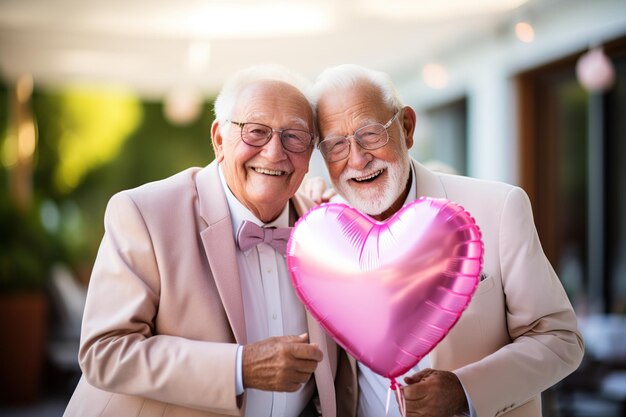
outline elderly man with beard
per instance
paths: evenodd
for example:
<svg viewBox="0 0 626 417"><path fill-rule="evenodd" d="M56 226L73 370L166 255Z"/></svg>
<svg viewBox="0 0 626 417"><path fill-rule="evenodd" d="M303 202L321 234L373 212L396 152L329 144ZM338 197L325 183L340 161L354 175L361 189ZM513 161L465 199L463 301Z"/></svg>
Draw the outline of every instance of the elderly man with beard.
<svg viewBox="0 0 626 417"><path fill-rule="evenodd" d="M541 392L554 384L576 369L583 357L583 344L573 309L559 280L542 250L533 221L529 199L520 188L506 184L432 172L409 156L408 149L412 147L416 116L414 110L402 104L387 74L352 65L344 65L326 70L318 77L313 90L321 139L319 146L335 189L350 205L378 220L388 219L404 205L422 196L445 198L460 204L473 215L482 232L485 249L481 281L468 307L454 328L422 362L406 375L404 391L408 416L450 416L455 415L525 417L541 416ZM348 416L373 417L384 415L388 381L349 357L341 366L351 366L352 377L340 382L344 385L359 385L359 394L340 399L340 415Z"/></svg>

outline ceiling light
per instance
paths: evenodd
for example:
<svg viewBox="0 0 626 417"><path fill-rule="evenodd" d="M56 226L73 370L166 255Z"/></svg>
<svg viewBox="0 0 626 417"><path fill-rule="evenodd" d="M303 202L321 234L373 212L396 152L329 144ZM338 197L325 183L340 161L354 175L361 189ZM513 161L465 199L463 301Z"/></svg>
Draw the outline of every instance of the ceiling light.
<svg viewBox="0 0 626 417"><path fill-rule="evenodd" d="M448 72L446 68L442 65L434 63L430 63L425 65L422 71L422 76L425 84L430 87L434 89L442 89L448 86L449 79Z"/></svg>
<svg viewBox="0 0 626 417"><path fill-rule="evenodd" d="M210 42L205 42L197 41L191 43L188 49L188 66L191 71L195 73L200 73L207 69L209 65L210 61Z"/></svg>
<svg viewBox="0 0 626 417"><path fill-rule="evenodd" d="M514 9L526 2L528 0L474 0L470 1L464 0L428 1L402 0L391 0L383 2L379 0L359 0L359 10L363 10L370 14L395 19L440 20L502 12Z"/></svg>
<svg viewBox="0 0 626 417"><path fill-rule="evenodd" d="M127 36L131 34L200 39L228 39L250 37L272 37L296 35L308 35L326 32L334 27L334 9L328 2L292 1L245 1L195 2L182 8L175 2L164 3L159 10L153 11L140 21L131 16L121 16L113 22L93 15L87 22L80 23L87 29L105 28Z"/></svg>
<svg viewBox="0 0 626 417"><path fill-rule="evenodd" d="M164 102L163 113L168 121L175 125L188 125L197 119L202 109L202 99L193 89L177 89L168 94Z"/></svg>
<svg viewBox="0 0 626 417"><path fill-rule="evenodd" d="M523 21L516 23L515 28L515 33L518 39L525 43L530 43L534 41L535 35L534 29L530 23Z"/></svg>
<svg viewBox="0 0 626 417"><path fill-rule="evenodd" d="M581 56L577 62L576 67L576 75L581 85L587 90L591 92L602 92L608 90L614 85L615 79L615 70L611 61L602 50L602 48L596 47Z"/></svg>
<svg viewBox="0 0 626 417"><path fill-rule="evenodd" d="M266 2L239 4L222 3L209 5L205 8L197 11L187 17L185 26L191 31L198 35L214 37L271 36L305 34L315 33L329 29L331 24L331 19L328 11L314 3L285 2Z"/></svg>

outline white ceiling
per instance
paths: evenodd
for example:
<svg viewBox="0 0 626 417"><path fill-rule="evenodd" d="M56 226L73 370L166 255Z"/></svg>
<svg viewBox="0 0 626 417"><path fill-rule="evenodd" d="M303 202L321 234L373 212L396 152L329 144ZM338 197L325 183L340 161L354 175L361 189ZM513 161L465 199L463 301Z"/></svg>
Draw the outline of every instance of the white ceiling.
<svg viewBox="0 0 626 417"><path fill-rule="evenodd" d="M10 83L23 73L32 74L36 84L53 87L75 83L117 84L131 88L146 97L160 97L177 88L192 87L209 96L217 91L225 78L235 70L257 63L274 62L286 65L312 78L325 67L350 62L386 71L398 79L420 72L420 66L441 54L492 34L513 20L537 11L558 0L292 0L286 1L258 0L209 1L189 0L0 0L0 75Z"/></svg>

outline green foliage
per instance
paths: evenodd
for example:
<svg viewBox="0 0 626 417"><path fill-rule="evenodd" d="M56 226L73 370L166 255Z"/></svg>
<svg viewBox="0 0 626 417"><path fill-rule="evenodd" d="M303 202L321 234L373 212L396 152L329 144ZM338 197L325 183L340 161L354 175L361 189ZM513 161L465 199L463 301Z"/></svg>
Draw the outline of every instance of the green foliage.
<svg viewBox="0 0 626 417"><path fill-rule="evenodd" d="M125 142L117 157L106 164L91 171L74 191L71 196L80 208L83 216L85 243L82 248L84 252L73 251L78 258L87 259L92 264L103 233L103 215L108 199L115 193L125 189L133 188L145 183L165 178L190 166L203 166L209 163L214 157L210 141L210 128L212 121L211 107L206 106L200 118L189 126L179 127L171 125L163 118L161 102L144 102L142 106L143 122Z"/></svg>
<svg viewBox="0 0 626 417"><path fill-rule="evenodd" d="M102 91L94 91L86 89L72 89L65 92L59 96L59 105L60 117L63 127L58 143L58 151L61 156L54 172L54 179L57 189L64 192L68 192L75 188L82 180L83 176L96 167L105 164L116 157L124 142L137 127L141 118L141 109L139 100L133 95L127 92L110 90Z"/></svg>
<svg viewBox="0 0 626 417"><path fill-rule="evenodd" d="M103 233L103 216L108 199L116 192L169 176L190 166L204 166L214 158L210 140L210 127L213 119L211 105L206 103L198 120L184 127L171 125L164 119L161 102L143 102L133 94L91 88L82 90L46 91L35 88L31 104L38 133L38 138L33 177L33 206L23 212L15 208L9 200L7 190L8 168L0 165L0 216L2 236L0 250L0 292L14 292L38 289L45 285L52 262L60 261L69 265L84 282L88 279ZM7 88L0 83L0 140L6 138L8 114Z"/></svg>
<svg viewBox="0 0 626 417"><path fill-rule="evenodd" d="M6 136L7 131L8 117L8 94L6 86L0 83L0 144Z"/></svg>
<svg viewBox="0 0 626 417"><path fill-rule="evenodd" d="M71 111L59 104L65 100L64 93L38 91L33 100L34 112L39 128L39 162L35 178L36 187L59 208L60 220L56 236L63 249L64 260L79 271L90 271L104 232L103 221L104 212L108 199L116 192L167 177L190 166L204 166L214 158L210 140L210 129L213 119L211 106L207 104L198 120L186 126L173 126L163 116L162 102L137 102L137 108L128 105L129 98L119 101L120 108L137 114L138 124L129 130L127 120L120 116L112 117L110 101L91 99L92 107L71 107ZM93 147L80 147L83 156L78 159L88 160L80 180L68 194L59 188L55 180L55 173L68 154L62 144L63 132L67 130L68 120L75 120L80 117L80 108L107 116L109 123L125 123L127 136L118 142L117 147L110 158L100 159L87 155L97 149ZM86 114L79 123L82 127L73 131L90 132L104 119ZM108 132L119 132L124 129L109 127ZM76 141L91 141L87 138L77 138ZM94 126L89 127L89 119ZM99 109L96 102L102 103ZM91 94L98 94L91 89Z"/></svg>
<svg viewBox="0 0 626 417"><path fill-rule="evenodd" d="M0 293L11 293L40 290L45 286L54 254L54 248L53 241L42 226L36 210L22 211L13 205L4 193L0 203L0 233L3 237L0 241Z"/></svg>

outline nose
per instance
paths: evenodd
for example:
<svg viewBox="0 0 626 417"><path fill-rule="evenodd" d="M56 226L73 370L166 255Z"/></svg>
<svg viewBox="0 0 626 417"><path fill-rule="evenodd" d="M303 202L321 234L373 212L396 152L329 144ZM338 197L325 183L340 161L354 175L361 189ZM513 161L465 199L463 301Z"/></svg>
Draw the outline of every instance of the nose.
<svg viewBox="0 0 626 417"><path fill-rule="evenodd" d="M350 152L348 158L348 164L351 168L359 170L363 169L367 164L373 160L373 155L367 150L361 147L356 141L353 136L350 140Z"/></svg>
<svg viewBox="0 0 626 417"><path fill-rule="evenodd" d="M280 138L281 132L274 130L270 139L263 147L263 153L265 157L269 160L273 162L280 161L286 158L286 154L282 145L281 139Z"/></svg>

